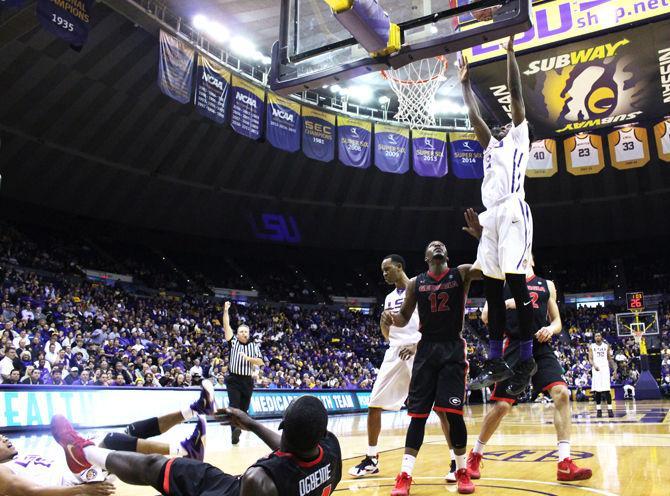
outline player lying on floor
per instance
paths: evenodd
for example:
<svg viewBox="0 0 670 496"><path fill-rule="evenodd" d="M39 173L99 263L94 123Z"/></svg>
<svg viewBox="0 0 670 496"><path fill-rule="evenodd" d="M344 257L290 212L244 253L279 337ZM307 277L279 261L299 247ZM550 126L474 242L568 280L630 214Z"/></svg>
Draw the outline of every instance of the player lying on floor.
<svg viewBox="0 0 670 496"><path fill-rule="evenodd" d="M204 457L204 442L206 434L206 421L203 415L213 415L216 410L214 387L210 380L206 379L201 382L201 393L199 399L183 410L178 411L159 417L155 417L133 423L127 426L125 433L111 433L107 434L100 445L100 447L116 451L127 451L145 454L156 454L174 456L181 456L202 461ZM161 435L175 426L198 415L198 421L192 435L184 441L172 444L154 441L148 439Z"/></svg>
<svg viewBox="0 0 670 496"><path fill-rule="evenodd" d="M283 431L281 435L267 428L240 410L228 408L217 412L217 417L225 423L254 433L274 451L270 455L257 461L240 476L230 475L211 465L188 458L167 458L161 456L109 450L95 446L76 432L64 416L55 416L52 420L52 433L55 439L64 449L69 467L74 471L85 470L93 465L103 467L109 472L128 484L150 486L166 496L290 496L298 494L302 496L316 496L329 495L340 481L342 464L339 442L333 434L327 431L328 415L321 401L312 396L303 396L291 404L287 409L280 427Z"/></svg>

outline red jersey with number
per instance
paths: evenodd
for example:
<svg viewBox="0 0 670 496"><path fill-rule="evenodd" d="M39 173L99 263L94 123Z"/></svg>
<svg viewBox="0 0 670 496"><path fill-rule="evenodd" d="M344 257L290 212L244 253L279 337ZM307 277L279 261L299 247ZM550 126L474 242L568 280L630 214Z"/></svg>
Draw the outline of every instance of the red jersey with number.
<svg viewBox="0 0 670 496"><path fill-rule="evenodd" d="M550 292L547 280L537 276L528 277L526 282L530 297L533 310L533 318L534 332L545 326L549 325L548 303L550 298ZM517 313L516 309L511 309L506 311L506 334L511 338L516 340L519 336L519 330ZM505 284L504 295L505 300L513 298L509 287Z"/></svg>
<svg viewBox="0 0 670 496"><path fill-rule="evenodd" d="M448 269L440 274L434 274L429 271L418 275L416 279L416 285L415 289L422 337L422 341L430 341L439 342L460 340L463 326L463 322L465 299L465 291L464 284L458 269Z"/></svg>

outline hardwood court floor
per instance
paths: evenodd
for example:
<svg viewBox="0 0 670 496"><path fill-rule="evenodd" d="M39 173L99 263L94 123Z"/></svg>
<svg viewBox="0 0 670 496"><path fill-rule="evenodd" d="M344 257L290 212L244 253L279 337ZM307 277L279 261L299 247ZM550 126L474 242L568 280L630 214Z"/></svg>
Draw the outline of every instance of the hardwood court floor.
<svg viewBox="0 0 670 496"><path fill-rule="evenodd" d="M583 495L664 496L670 493L670 401L640 402L617 403L614 419L597 419L592 405L573 403L573 457L580 466L590 467L594 473L592 480L566 484L556 482L555 432L552 424L553 406L536 404L516 406L486 447L482 478L477 483L476 494L497 495ZM345 472L359 460L367 445L366 430L366 415L332 416L328 427L339 436L343 451L345 475L336 492L355 496L389 495L401 461L408 417L402 413L384 413L380 446L383 451L380 458L381 472L376 477L353 480ZM437 419L432 415L428 425L426 438L415 468L415 484L412 490L412 496L456 494L455 486L445 484L443 478L448 469L448 453ZM261 442L245 432L238 446L232 447L228 429L215 424L208 424L206 461L230 473L240 473L255 460L269 452ZM63 456L48 435L13 437L21 452ZM469 448L473 444L487 406L475 405L467 409L466 416L469 432ZM117 483L119 496L154 496L157 492L150 488L140 488ZM168 441L183 439L193 428L187 423L161 437ZM276 427L279 422L268 422L268 426ZM85 433L101 436L103 431Z"/></svg>

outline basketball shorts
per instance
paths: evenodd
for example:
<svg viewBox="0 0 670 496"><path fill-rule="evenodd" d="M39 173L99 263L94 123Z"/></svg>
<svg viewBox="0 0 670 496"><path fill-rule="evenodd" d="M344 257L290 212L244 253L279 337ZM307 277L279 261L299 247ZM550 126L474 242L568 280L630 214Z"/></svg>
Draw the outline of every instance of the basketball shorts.
<svg viewBox="0 0 670 496"><path fill-rule="evenodd" d="M479 243L475 268L480 269L484 275L492 278L504 280L506 273L517 274L526 274L532 251L533 229L533 223L531 211L527 203L517 197L511 197L480 214L480 222L483 228L482 236Z"/></svg>
<svg viewBox="0 0 670 496"><path fill-rule="evenodd" d="M535 393L550 391L556 385L567 385L564 380L563 375L564 371L553 350L547 343L539 343L536 339L533 344L533 355L537 365L537 371L531 380L532 387ZM511 368L520 360L520 341L515 339L513 340L505 339L504 359ZM517 397L506 392L506 388L510 380L500 383L496 383L490 399L497 401L504 401L513 404L517 401Z"/></svg>
<svg viewBox="0 0 670 496"><path fill-rule="evenodd" d="M162 469L160 487L155 487L165 496L239 496L241 487L240 476L230 475L207 463L185 458L174 458L169 460Z"/></svg>
<svg viewBox="0 0 670 496"><path fill-rule="evenodd" d="M391 346L386 352L371 393L369 407L379 408L390 411L399 411L404 405L408 395L414 360L414 356L407 360L402 360L399 356L399 352L404 348L401 346Z"/></svg>
<svg viewBox="0 0 670 496"><path fill-rule="evenodd" d="M419 341L418 347L413 366L408 399L408 415L415 417L428 417L431 410L455 413L462 415L465 398L465 383L468 370L468 363L466 357L466 343L464 339L442 342Z"/></svg>
<svg viewBox="0 0 670 496"><path fill-rule="evenodd" d="M605 392L610 391L611 387L610 378L610 372L609 367L601 365L599 371L592 370L591 391L596 392Z"/></svg>

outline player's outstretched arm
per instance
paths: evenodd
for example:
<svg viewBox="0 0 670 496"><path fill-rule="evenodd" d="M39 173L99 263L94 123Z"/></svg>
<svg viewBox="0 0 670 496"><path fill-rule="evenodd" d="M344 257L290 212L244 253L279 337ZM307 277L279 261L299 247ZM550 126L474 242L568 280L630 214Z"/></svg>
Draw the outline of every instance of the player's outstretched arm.
<svg viewBox="0 0 670 496"><path fill-rule="evenodd" d="M507 53L507 62L508 84L511 100L511 107L512 119L514 126L517 126L525 120L525 105L523 99L520 72L516 58L513 45L513 37L510 37L507 44L503 46Z"/></svg>
<svg viewBox="0 0 670 496"><path fill-rule="evenodd" d="M226 301L224 304L223 320L224 334L226 341L230 341L233 337L233 330L230 324L230 315L229 317L230 302Z"/></svg>
<svg viewBox="0 0 670 496"><path fill-rule="evenodd" d="M257 421L253 419L243 411L235 408L229 407L218 411L215 413L217 420L221 421L222 425L232 425L243 430L251 431L257 436L269 447L274 451L280 448L280 444L281 438L280 434L266 427Z"/></svg>
<svg viewBox="0 0 670 496"><path fill-rule="evenodd" d="M415 285L416 287L416 276L409 281L407 286L405 298L399 312L395 314L387 310L382 313L382 321L389 325L394 325L398 327L404 327L410 321L416 307L417 303Z"/></svg>
<svg viewBox="0 0 670 496"><path fill-rule="evenodd" d="M467 58L463 57L460 68L460 78L462 86L462 90L465 103L468 109L469 120L474 129L477 139L483 148L487 148L491 138L491 134L490 130L483 119L480 112L478 103L471 86L469 74L469 68Z"/></svg>
<svg viewBox="0 0 670 496"><path fill-rule="evenodd" d="M4 496L108 496L114 494L115 489L113 484L107 482L87 484L65 487L46 487L40 486L28 479L16 475L6 467L0 466L0 493Z"/></svg>
<svg viewBox="0 0 670 496"><path fill-rule="evenodd" d="M473 208L469 208L465 210L464 215L466 225L461 229L478 240L482 238L483 228L480 223L478 215Z"/></svg>
<svg viewBox="0 0 670 496"><path fill-rule="evenodd" d="M278 496L278 492L274 482L262 468L258 467L250 467L245 473L242 478L240 496Z"/></svg>
<svg viewBox="0 0 670 496"><path fill-rule="evenodd" d="M559 310L557 303L557 294L555 284L551 281L547 281L550 294L550 297L548 303L548 311L550 322L548 326L543 327L537 331L536 336L539 342L547 342L552 339L553 335L560 334L562 327L562 323Z"/></svg>

